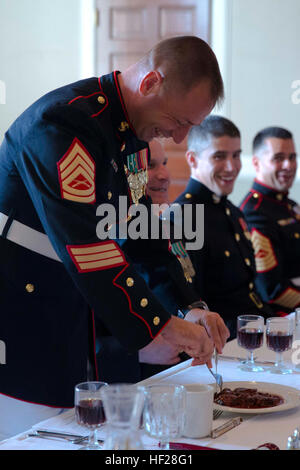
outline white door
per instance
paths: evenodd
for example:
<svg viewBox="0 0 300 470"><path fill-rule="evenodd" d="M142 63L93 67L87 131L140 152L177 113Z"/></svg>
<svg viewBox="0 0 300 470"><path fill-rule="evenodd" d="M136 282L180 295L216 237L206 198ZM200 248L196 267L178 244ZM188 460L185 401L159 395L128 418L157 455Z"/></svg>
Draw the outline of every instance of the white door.
<svg viewBox="0 0 300 470"><path fill-rule="evenodd" d="M98 11L98 19L96 41L96 71L98 76L108 73L114 70L123 70L139 59L158 42L171 36L195 35L210 43L210 0L95 0ZM170 190L171 201L182 191L189 176L189 170L183 156L186 149L186 141L179 145L175 145L169 139L166 143L166 150L169 157L169 166L172 178L172 184Z"/></svg>

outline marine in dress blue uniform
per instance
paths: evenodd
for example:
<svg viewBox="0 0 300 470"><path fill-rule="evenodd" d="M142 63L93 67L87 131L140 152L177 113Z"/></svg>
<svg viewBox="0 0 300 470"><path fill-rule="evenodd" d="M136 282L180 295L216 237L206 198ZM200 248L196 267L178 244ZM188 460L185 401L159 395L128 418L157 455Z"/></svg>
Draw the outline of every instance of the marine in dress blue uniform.
<svg viewBox="0 0 300 470"><path fill-rule="evenodd" d="M24 400L56 407L73 407L73 389L75 384L86 379L87 359L91 355L89 338L95 339L94 322L95 316L101 320L102 332L115 336L127 350L134 351L144 346L156 336L170 319L170 314L155 297L133 267L129 258L114 240L99 240L96 235L97 216L96 209L99 204L109 202L117 207L119 195L132 196L123 167L128 155L147 151L147 144L137 139L129 124L118 84L117 72L102 77L83 80L56 90L44 96L24 112L8 130L0 149L1 269L1 338L6 344L7 364L0 369L0 393ZM34 246L29 245L34 234Z"/></svg>
<svg viewBox="0 0 300 470"><path fill-rule="evenodd" d="M231 339L236 336L236 320L238 315L243 313L256 314L264 316L272 316L272 309L260 297L255 288L255 279L256 273L254 253L251 242L249 230L242 212L225 196L218 196L198 180L191 178L185 190L175 201L181 205L192 205L193 220L195 220L196 204L204 204L204 244L201 249L188 251L196 271L194 286L199 295L204 298L210 309L219 312L231 332Z"/></svg>
<svg viewBox="0 0 300 470"><path fill-rule="evenodd" d="M300 286L299 282L300 274L300 209L296 202L290 199L287 191L278 191L255 180L249 192L244 199L240 207L244 214L251 232L252 242L254 247L257 273L257 287L263 299L270 302L284 312L290 312L300 305Z"/></svg>

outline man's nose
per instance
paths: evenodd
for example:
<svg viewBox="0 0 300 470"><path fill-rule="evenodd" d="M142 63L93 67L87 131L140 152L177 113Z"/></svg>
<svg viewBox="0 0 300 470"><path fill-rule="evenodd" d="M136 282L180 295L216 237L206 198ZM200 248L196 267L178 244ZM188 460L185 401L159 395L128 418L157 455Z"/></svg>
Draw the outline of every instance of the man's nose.
<svg viewBox="0 0 300 470"><path fill-rule="evenodd" d="M160 180L169 180L169 172L165 165L161 165L158 170L157 174L157 178Z"/></svg>
<svg viewBox="0 0 300 470"><path fill-rule="evenodd" d="M178 144L182 142L186 136L190 128L190 126L184 126L186 127L181 127L177 129L172 132L172 137L175 143Z"/></svg>
<svg viewBox="0 0 300 470"><path fill-rule="evenodd" d="M234 168L234 162L232 157L230 156L226 158L225 167L227 171L232 171Z"/></svg>
<svg viewBox="0 0 300 470"><path fill-rule="evenodd" d="M284 158L283 162L282 163L282 168L285 169L289 169L293 168L294 164L294 162L288 158Z"/></svg>

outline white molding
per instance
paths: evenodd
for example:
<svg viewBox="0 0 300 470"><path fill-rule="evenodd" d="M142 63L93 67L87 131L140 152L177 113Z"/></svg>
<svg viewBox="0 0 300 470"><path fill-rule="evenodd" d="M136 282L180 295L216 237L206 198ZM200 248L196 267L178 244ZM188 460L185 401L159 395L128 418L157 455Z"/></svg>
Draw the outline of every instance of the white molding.
<svg viewBox="0 0 300 470"><path fill-rule="evenodd" d="M224 83L225 93L225 99L222 107L216 110L216 114L221 114L229 118L231 117L231 86L232 78L231 80L232 66L232 22L233 0L212 0L212 20L211 45L217 57Z"/></svg>
<svg viewBox="0 0 300 470"><path fill-rule="evenodd" d="M96 34L96 7L95 0L81 0L80 3L80 78L87 78L95 75L96 67L96 58L95 54L96 46L95 48L96 42L95 38Z"/></svg>

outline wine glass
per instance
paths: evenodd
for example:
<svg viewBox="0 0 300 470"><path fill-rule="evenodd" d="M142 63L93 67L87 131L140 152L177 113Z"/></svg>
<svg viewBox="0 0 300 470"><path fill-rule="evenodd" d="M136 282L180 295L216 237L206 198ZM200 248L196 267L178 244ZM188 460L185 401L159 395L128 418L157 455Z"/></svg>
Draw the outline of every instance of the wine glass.
<svg viewBox="0 0 300 470"><path fill-rule="evenodd" d="M237 337L238 345L248 351L248 356L246 361L245 361L239 366L241 370L252 372L261 372L265 370L255 362L253 355L253 351L261 347L263 343L264 325L264 317L257 315L240 315L237 319Z"/></svg>
<svg viewBox="0 0 300 470"><path fill-rule="evenodd" d="M101 448L97 439L97 429L106 421L105 416L104 409L100 393L101 388L109 385L104 382L92 381L81 383L75 386L75 414L78 424L88 428L91 431L87 445L79 449L82 450L100 450Z"/></svg>
<svg viewBox="0 0 300 470"><path fill-rule="evenodd" d="M185 387L181 385L165 384L155 384L144 387L145 401L143 419L144 428L149 435L160 440L160 446L161 450L170 450L169 443L171 438L178 438L183 434L184 424L186 392Z"/></svg>
<svg viewBox="0 0 300 470"><path fill-rule="evenodd" d="M267 347L272 350L276 352L276 357L274 366L269 369L270 372L278 374L286 374L291 373L294 371L284 364L282 353L292 348L293 338L293 331L294 327L293 323L290 318L284 317L272 317L267 319L266 332L266 337Z"/></svg>

